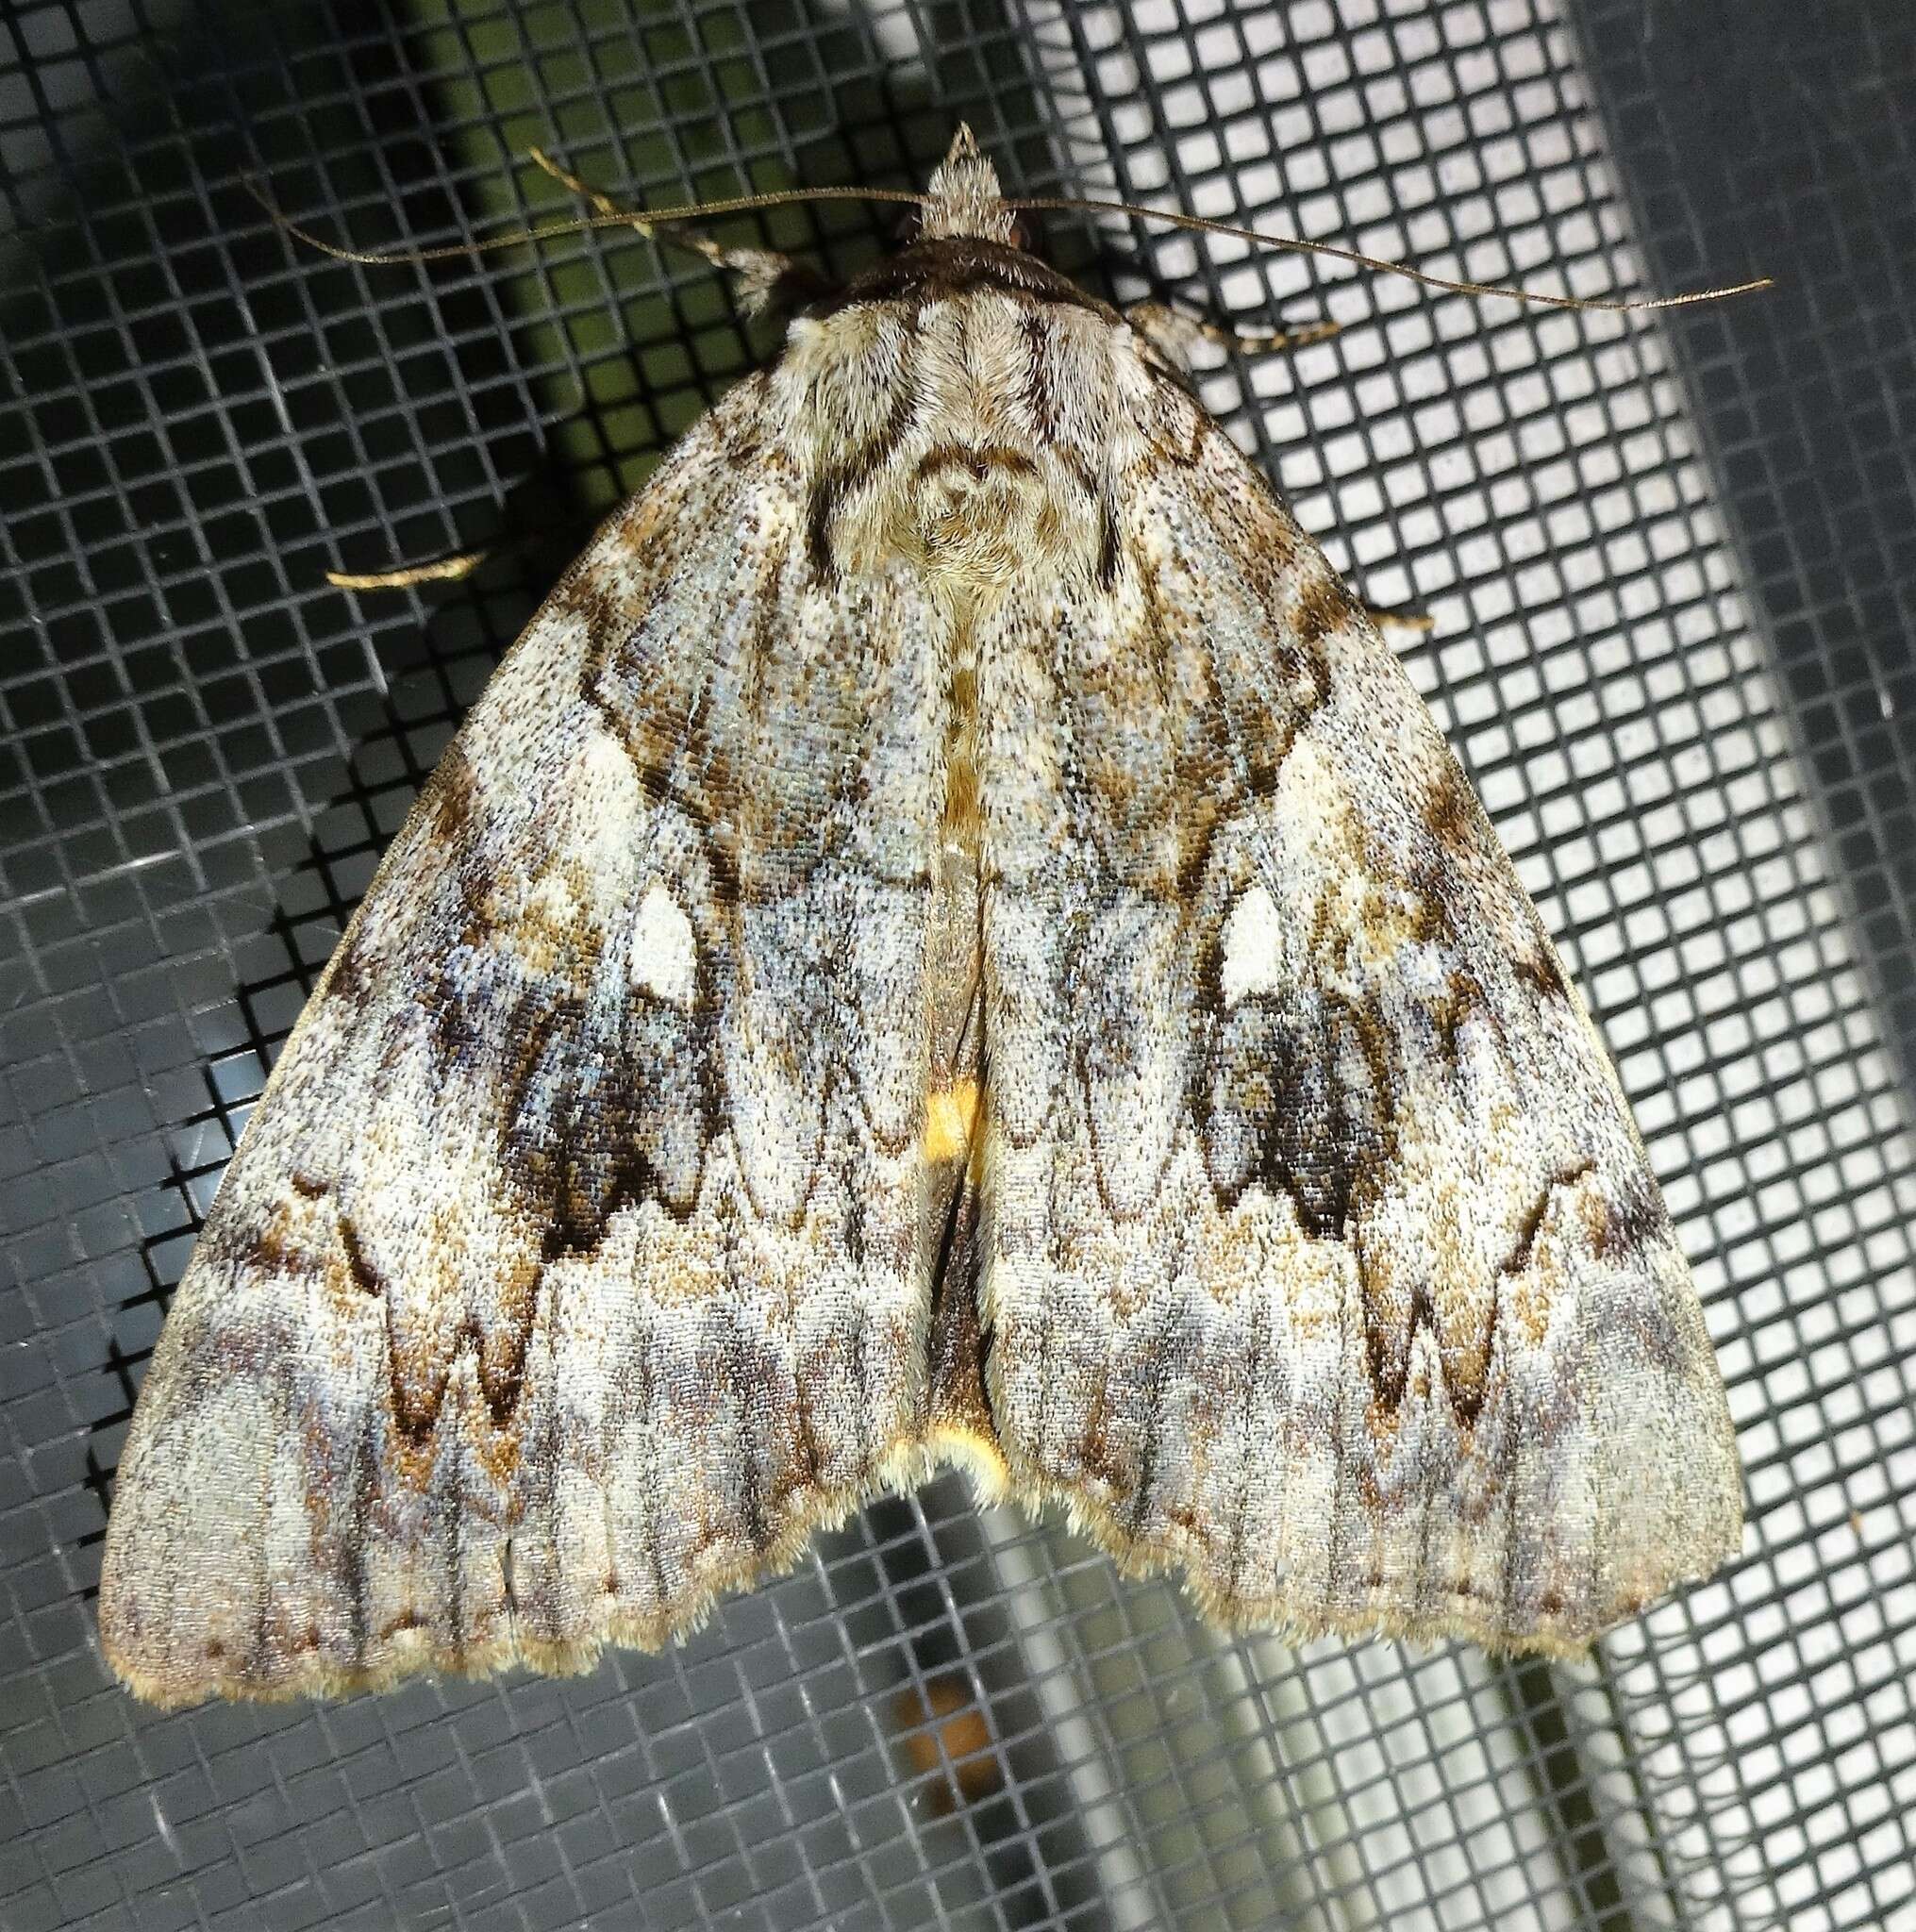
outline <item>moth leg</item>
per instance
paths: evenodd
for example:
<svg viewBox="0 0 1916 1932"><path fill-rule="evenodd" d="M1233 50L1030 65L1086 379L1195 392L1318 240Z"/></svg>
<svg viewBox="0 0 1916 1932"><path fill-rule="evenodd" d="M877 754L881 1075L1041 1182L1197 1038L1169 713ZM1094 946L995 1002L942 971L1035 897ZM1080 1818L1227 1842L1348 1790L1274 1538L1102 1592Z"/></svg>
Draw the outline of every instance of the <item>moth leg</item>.
<svg viewBox="0 0 1916 1932"><path fill-rule="evenodd" d="M1147 346L1182 376L1191 374L1191 352L1200 342L1254 355L1287 351L1326 340L1340 332L1342 325L1329 320L1285 331L1266 332L1234 329L1182 312L1158 302L1141 302L1124 310L1125 319ZM1365 612L1379 629L1428 633L1436 622L1428 613L1412 610L1391 610L1365 604Z"/></svg>
<svg viewBox="0 0 1916 1932"><path fill-rule="evenodd" d="M1435 629L1436 621L1433 615L1424 611L1384 608L1367 604L1363 607L1365 613L1378 629L1384 631L1396 630L1426 634Z"/></svg>
<svg viewBox="0 0 1916 1932"><path fill-rule="evenodd" d="M491 553L483 548L413 565L378 573L348 573L330 571L324 573L325 581L334 588L356 591L381 591L406 589L427 583L463 580L480 567Z"/></svg>
<svg viewBox="0 0 1916 1932"><path fill-rule="evenodd" d="M1124 309L1124 317L1142 341L1180 375L1191 374L1192 351L1202 342L1248 355L1261 355L1292 350L1325 340L1341 332L1341 323L1325 321L1279 331L1251 331L1229 327L1176 310L1165 304L1146 300Z"/></svg>
<svg viewBox="0 0 1916 1932"><path fill-rule="evenodd" d="M625 207L563 168L537 146L528 149L528 157L553 178L586 200L601 214L627 221L638 232L658 242L673 244L698 254L715 267L740 276L740 298L748 314L797 306L827 291L827 284L809 267L780 252L720 242L697 227L682 222L653 224L643 213Z"/></svg>

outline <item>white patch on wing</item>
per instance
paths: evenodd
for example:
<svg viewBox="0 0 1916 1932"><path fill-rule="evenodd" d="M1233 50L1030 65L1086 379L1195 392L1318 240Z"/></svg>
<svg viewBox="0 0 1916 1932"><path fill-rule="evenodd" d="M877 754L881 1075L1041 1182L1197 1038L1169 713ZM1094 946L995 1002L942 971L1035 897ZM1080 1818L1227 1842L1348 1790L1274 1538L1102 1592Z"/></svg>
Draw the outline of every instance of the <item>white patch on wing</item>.
<svg viewBox="0 0 1916 1932"><path fill-rule="evenodd" d="M605 880L618 880L627 874L634 846L633 828L641 809L641 798L630 757L609 733L597 729L585 741L575 787L579 803L577 822L585 830L584 854Z"/></svg>
<svg viewBox="0 0 1916 1932"><path fill-rule="evenodd" d="M664 886L655 881L648 889L641 904L632 937L630 974L634 987L684 1008L691 1008L695 991L695 946L691 922Z"/></svg>
<svg viewBox="0 0 1916 1932"><path fill-rule="evenodd" d="M1276 991L1279 987L1282 934L1276 906L1262 884L1255 884L1236 900L1225 924L1220 978L1225 1008L1234 1008L1244 996Z"/></svg>

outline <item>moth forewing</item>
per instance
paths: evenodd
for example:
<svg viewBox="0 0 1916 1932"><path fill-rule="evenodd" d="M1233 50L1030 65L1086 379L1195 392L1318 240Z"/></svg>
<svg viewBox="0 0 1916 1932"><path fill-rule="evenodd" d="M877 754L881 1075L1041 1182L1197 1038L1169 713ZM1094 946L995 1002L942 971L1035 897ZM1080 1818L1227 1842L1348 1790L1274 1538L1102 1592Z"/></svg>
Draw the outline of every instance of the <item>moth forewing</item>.
<svg viewBox="0 0 1916 1932"><path fill-rule="evenodd" d="M1175 1564L1217 1621L1567 1651L1736 1550L1741 1500L1726 1403L1689 1274L1602 1046L1466 781L1368 617L1248 463L1123 318L1021 250L991 169L962 132L930 186L919 240L793 323L784 354L714 409L574 565L486 691L392 850L275 1072L208 1217L137 1407L108 1538L100 1622L113 1668L156 1701L341 1691L417 1670L582 1669L609 1642L656 1646L699 1621L718 1593L788 1566L818 1527L954 1457L1033 1506L1052 1497L1127 1567Z"/></svg>

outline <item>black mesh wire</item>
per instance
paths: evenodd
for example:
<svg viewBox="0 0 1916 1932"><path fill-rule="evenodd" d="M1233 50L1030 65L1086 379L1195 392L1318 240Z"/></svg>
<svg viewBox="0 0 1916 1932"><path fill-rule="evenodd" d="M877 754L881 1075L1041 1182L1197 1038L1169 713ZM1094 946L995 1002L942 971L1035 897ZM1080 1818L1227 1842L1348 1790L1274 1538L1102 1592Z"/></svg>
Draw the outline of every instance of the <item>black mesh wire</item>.
<svg viewBox="0 0 1916 1932"><path fill-rule="evenodd" d="M1911 1209L1912 791L1912 31L1900 3L1726 14L1628 0L1045 5L1037 0L613 0L257 8L230 0L16 0L0 13L0 492L7 573L0 589L0 1924L84 1927L1187 1925L1874 1927L1916 1924ZM961 115L1027 189L1101 189L1586 294L1773 269L1785 291L1667 326L1453 301L1134 225L1051 227L1052 258L1125 295L1160 291L1217 316L1337 313L1345 334L1291 360L1221 367L1206 395L1375 603L1426 608L1437 629L1406 651L1606 1027L1697 1272L1738 1420L1753 1509L1743 1562L1615 1635L1588 1667L1208 1635L1170 1586L1128 1584L1060 1528L975 1507L957 1478L868 1510L781 1583L727 1603L695 1641L568 1682L432 1685L317 1708L142 1712L107 1679L91 1620L105 1513L134 1390L231 1141L345 914L457 719L594 517L758 353L710 274L623 233L422 269L336 266L273 232L237 182L257 167L290 208L362 244L444 242L563 202L519 157L538 142L607 188L655 202L793 182L918 185ZM841 272L882 244L882 210L808 208L764 224ZM322 580L482 545L490 560L461 586L354 595Z"/></svg>

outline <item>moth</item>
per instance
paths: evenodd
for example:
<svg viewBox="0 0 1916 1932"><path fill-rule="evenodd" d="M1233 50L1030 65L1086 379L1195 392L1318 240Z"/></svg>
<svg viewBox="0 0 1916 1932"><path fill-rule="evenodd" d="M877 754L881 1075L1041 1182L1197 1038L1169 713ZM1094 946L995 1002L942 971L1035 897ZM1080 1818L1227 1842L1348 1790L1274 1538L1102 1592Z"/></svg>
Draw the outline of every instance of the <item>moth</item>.
<svg viewBox="0 0 1916 1932"><path fill-rule="evenodd" d="M139 1399L111 1511L98 1613L112 1669L151 1701L342 1692L416 1672L580 1671L608 1643L656 1648L698 1623L719 1594L788 1568L819 1528L951 1461L1030 1507L1052 1502L1129 1572L1173 1567L1216 1623L1567 1654L1738 1549L1741 1488L1727 1404L1692 1283L1611 1065L1473 790L1363 608L1191 391L1167 344L1026 253L991 167L960 131L902 252L798 314L776 360L729 391L575 562L490 683L407 821L287 1044L222 1183Z"/></svg>

